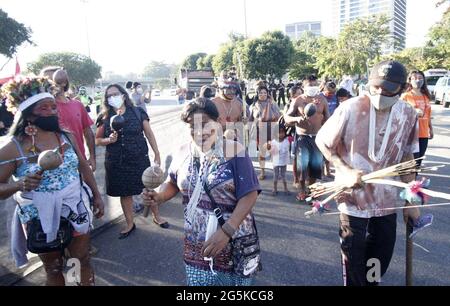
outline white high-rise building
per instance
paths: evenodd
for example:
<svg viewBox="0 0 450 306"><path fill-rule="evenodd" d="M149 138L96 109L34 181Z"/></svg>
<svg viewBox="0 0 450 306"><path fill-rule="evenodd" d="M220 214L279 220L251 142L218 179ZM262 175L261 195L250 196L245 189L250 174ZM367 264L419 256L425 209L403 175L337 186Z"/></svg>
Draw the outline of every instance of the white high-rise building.
<svg viewBox="0 0 450 306"><path fill-rule="evenodd" d="M322 26L320 21L315 21L317 22L300 22L291 24L287 24L285 27L285 32L287 36L294 40L299 39L303 33L307 32L311 32L315 35L320 36L322 33Z"/></svg>
<svg viewBox="0 0 450 306"><path fill-rule="evenodd" d="M346 24L353 21L358 18L371 16L375 14L384 14L391 18L390 27L390 31L395 43L394 45L384 51L388 53L401 50L405 48L406 38L406 0L333 0L333 27L336 37Z"/></svg>

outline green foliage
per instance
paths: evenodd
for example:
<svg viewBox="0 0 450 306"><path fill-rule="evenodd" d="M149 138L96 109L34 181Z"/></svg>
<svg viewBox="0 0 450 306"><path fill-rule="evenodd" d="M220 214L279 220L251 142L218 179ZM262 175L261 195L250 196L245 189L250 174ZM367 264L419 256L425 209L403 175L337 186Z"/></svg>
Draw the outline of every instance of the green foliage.
<svg viewBox="0 0 450 306"><path fill-rule="evenodd" d="M167 79L159 79L154 82L153 85L154 88L162 90L166 88L168 88L172 85L171 80L166 78Z"/></svg>
<svg viewBox="0 0 450 306"><path fill-rule="evenodd" d="M31 29L25 27L24 25L9 17L7 13L0 9L0 54L10 58L16 53L17 49L21 44L25 42L32 43L30 39L32 33Z"/></svg>
<svg viewBox="0 0 450 306"><path fill-rule="evenodd" d="M409 48L388 57L400 61L410 70L414 69L425 70L436 68L443 68L450 69L450 10L447 10L444 14L441 21L435 24L430 30L428 34L428 42L421 48ZM444 4L446 1L439 1L440 5Z"/></svg>
<svg viewBox="0 0 450 306"><path fill-rule="evenodd" d="M220 48L218 52L214 57L212 63L212 67L216 75L217 75L223 70L229 70L233 65L233 57L235 50L236 46L229 42L230 43L223 44Z"/></svg>
<svg viewBox="0 0 450 306"><path fill-rule="evenodd" d="M169 78L173 75L174 65L167 64L163 62L157 61L151 61L149 64L144 67L143 76L149 78L156 79Z"/></svg>
<svg viewBox="0 0 450 306"><path fill-rule="evenodd" d="M213 68L213 60L215 56L213 55L207 55L204 57L202 57L197 60L197 69L202 70L212 70Z"/></svg>
<svg viewBox="0 0 450 306"><path fill-rule="evenodd" d="M387 59L392 59L401 62L409 70L414 70L418 69L424 71L433 67L435 63L426 58L426 53L429 53L431 51L430 49L426 50L423 48L415 47L417 48L409 48L405 49L400 52L384 57Z"/></svg>
<svg viewBox="0 0 450 306"><path fill-rule="evenodd" d="M292 79L302 79L306 76L313 74L317 75L318 71L315 64L317 60L317 55L320 49L319 37L318 37L311 32L305 32L294 44L295 51L292 63L289 69L289 77Z"/></svg>
<svg viewBox="0 0 450 306"><path fill-rule="evenodd" d="M343 60L339 61L341 65L345 65L341 69L340 73L344 72L347 74L364 74L367 70L367 64L371 65L375 62L380 60L382 52L383 46L391 46L393 42L391 41L390 36L389 24L390 20L386 15L379 15L359 19L347 25L340 34L337 43L337 52L339 56L344 56Z"/></svg>
<svg viewBox="0 0 450 306"><path fill-rule="evenodd" d="M429 40L426 45L431 49L428 55L431 59L429 59L437 64L434 68L439 67L450 69L450 10L447 10L443 17L441 21L431 28L429 35Z"/></svg>
<svg viewBox="0 0 450 306"><path fill-rule="evenodd" d="M228 36L230 40L226 43L222 44L218 52L214 57L212 63L212 67L216 75L219 75L221 71L227 71L231 69L231 67L235 66L239 67L239 63L238 46L245 41L245 37L241 34L232 32Z"/></svg>
<svg viewBox="0 0 450 306"><path fill-rule="evenodd" d="M77 86L94 84L97 79L101 78L101 68L95 61L84 55L68 52L60 52L58 53L47 53L40 56L37 61L28 64L28 70L34 74L38 74L42 68L49 66L62 66L67 70L72 84Z"/></svg>
<svg viewBox="0 0 450 306"><path fill-rule="evenodd" d="M248 79L253 79L280 78L287 72L287 68L291 65L295 50L291 40L280 31L265 32L261 38L249 39L238 44L237 51L239 53L243 70L243 76Z"/></svg>
<svg viewBox="0 0 450 306"><path fill-rule="evenodd" d="M200 58L206 57L208 55L205 53L196 53L188 56L186 58L182 63L182 68L185 68L191 70L197 70L197 62L199 59Z"/></svg>
<svg viewBox="0 0 450 306"><path fill-rule="evenodd" d="M380 59L383 47L390 45L389 30L389 19L383 15L358 19L344 27L337 39L320 36L320 38L309 32L304 33L302 37L295 42L295 53L293 62L289 70L289 75L291 78L300 79L310 74L317 74L321 77L326 78L328 77L339 78L346 74L362 74L366 73L368 67Z"/></svg>

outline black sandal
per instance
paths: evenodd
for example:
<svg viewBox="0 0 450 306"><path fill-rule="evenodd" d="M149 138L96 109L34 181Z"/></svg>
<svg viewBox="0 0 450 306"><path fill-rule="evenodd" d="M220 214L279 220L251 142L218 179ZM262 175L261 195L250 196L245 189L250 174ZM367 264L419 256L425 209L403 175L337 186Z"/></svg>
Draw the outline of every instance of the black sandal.
<svg viewBox="0 0 450 306"><path fill-rule="evenodd" d="M120 233L118 239L124 239L128 237L136 228L136 226L133 222L133 227L127 232L124 233Z"/></svg>
<svg viewBox="0 0 450 306"><path fill-rule="evenodd" d="M166 221L162 223L158 223L156 219L154 218L152 218L152 221L156 224L162 228L166 229L169 228L169 223Z"/></svg>

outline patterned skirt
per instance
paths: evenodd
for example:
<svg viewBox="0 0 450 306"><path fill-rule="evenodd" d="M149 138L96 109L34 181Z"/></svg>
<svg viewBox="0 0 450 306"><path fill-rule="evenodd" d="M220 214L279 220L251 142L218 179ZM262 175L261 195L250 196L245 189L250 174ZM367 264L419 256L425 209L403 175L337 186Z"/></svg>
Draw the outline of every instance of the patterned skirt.
<svg viewBox="0 0 450 306"><path fill-rule="evenodd" d="M246 278L240 277L234 273L230 272L224 272L216 271L216 275L210 270L205 270L186 264L185 264L187 283L188 286L251 286L253 282L254 278L252 277Z"/></svg>

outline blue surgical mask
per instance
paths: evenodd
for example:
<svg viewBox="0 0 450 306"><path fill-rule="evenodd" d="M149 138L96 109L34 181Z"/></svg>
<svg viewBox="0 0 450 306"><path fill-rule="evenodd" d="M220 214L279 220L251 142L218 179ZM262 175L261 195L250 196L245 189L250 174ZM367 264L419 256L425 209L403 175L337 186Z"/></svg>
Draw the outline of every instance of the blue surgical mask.
<svg viewBox="0 0 450 306"><path fill-rule="evenodd" d="M108 98L108 104L113 107L113 108L118 109L122 106L124 102L121 94L117 96L112 96Z"/></svg>

